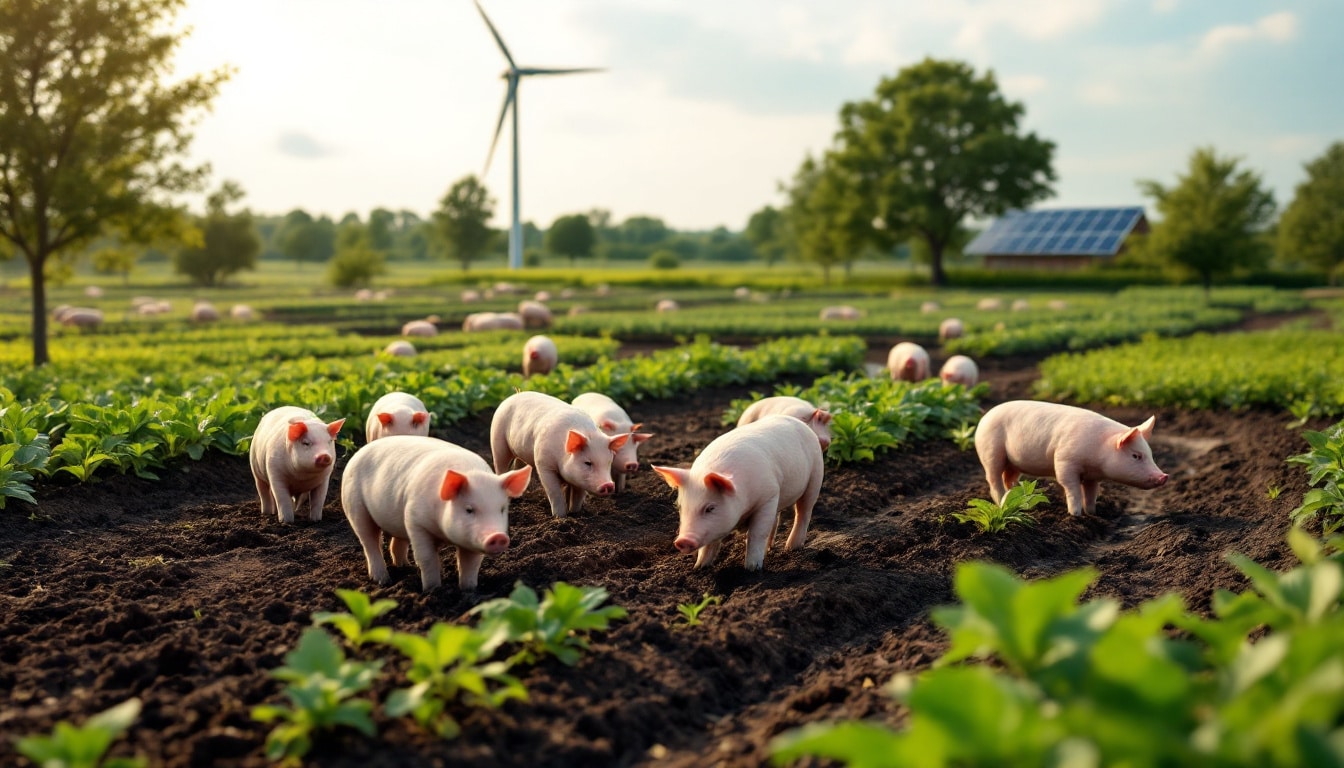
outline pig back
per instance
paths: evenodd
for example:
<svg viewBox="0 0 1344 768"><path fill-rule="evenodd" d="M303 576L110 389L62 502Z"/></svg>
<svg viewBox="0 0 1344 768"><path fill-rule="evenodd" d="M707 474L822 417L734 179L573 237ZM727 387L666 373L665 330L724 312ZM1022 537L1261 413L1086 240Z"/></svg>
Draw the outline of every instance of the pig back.
<svg viewBox="0 0 1344 768"><path fill-rule="evenodd" d="M757 401L746 408L739 419L738 426L742 426L759 421L767 416L778 414L789 416L805 422L809 420L818 407L801 398L790 396L773 396Z"/></svg>
<svg viewBox="0 0 1344 768"><path fill-rule="evenodd" d="M590 440L606 440L591 418L579 409L555 397L537 392L519 392L506 398L497 410L492 422L491 431L503 430L510 450L524 462L534 466L539 462L551 467L558 466L563 460L568 430L573 429L583 434Z"/></svg>
<svg viewBox="0 0 1344 768"><path fill-rule="evenodd" d="M1094 464L1093 458L1099 456L1107 436L1124 430L1125 426L1087 409L1061 404L1038 401L1019 400L1002 403L990 409L982 418L976 432L977 452L983 456L982 439L987 450L996 444L1002 446L1007 460L1027 475L1051 477L1059 460L1066 460L1086 465Z"/></svg>
<svg viewBox="0 0 1344 768"><path fill-rule="evenodd" d="M371 442L355 453L346 466L342 479L342 495L356 494L378 526L391 536L406 537L406 517L413 515L435 515L443 503L439 496L444 476L450 468L462 473L483 472L493 476L493 472L485 460L473 451L437 438L414 435L393 435Z"/></svg>
<svg viewBox="0 0 1344 768"><path fill-rule="evenodd" d="M815 483L819 485L824 471L824 460L816 436L805 423L791 416L772 414L720 436L710 443L692 465L692 474L698 479L711 471L730 475L740 494L748 494L753 503L763 501L778 492L780 508L792 505Z"/></svg>

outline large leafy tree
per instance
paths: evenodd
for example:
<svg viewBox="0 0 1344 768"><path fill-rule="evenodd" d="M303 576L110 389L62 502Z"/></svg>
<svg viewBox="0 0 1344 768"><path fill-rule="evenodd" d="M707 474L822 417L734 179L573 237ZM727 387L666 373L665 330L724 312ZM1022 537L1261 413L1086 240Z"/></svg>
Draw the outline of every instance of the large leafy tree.
<svg viewBox="0 0 1344 768"><path fill-rule="evenodd" d="M487 249L496 234L487 223L494 213L495 201L478 178L473 175L469 175L455 182L441 200L439 209L431 214L435 233L450 258L459 262L464 272L468 270L470 263L480 257Z"/></svg>
<svg viewBox="0 0 1344 768"><path fill-rule="evenodd" d="M577 257L588 257L592 255L596 241L596 234L589 218L586 214L574 214L558 217L545 234L546 249L550 252L568 257L573 267Z"/></svg>
<svg viewBox="0 0 1344 768"><path fill-rule="evenodd" d="M336 246L337 226L327 215L316 219L302 209L295 209L287 214L278 236L280 251L296 262L296 268L301 269L304 262L326 262L333 256Z"/></svg>
<svg viewBox="0 0 1344 768"><path fill-rule="evenodd" d="M1334 142L1322 156L1305 165L1308 178L1296 187L1295 196L1280 218L1278 228L1278 248L1282 258L1305 261L1327 271L1332 285L1336 283L1340 269L1344 262L1344 142Z"/></svg>
<svg viewBox="0 0 1344 768"><path fill-rule="evenodd" d="M216 286L228 277L242 270L255 268L257 257L261 250L261 239L254 225L251 212L246 209L230 212L229 207L242 200L244 193L236 183L229 181L208 196L205 215L197 225L201 233L201 243L178 249L174 257L175 268L178 273L188 276L194 283L204 286Z"/></svg>
<svg viewBox="0 0 1344 768"><path fill-rule="evenodd" d="M784 220L799 257L804 261L822 266L824 283L829 285L831 268L842 264L847 270L858 257L872 229L864 201L860 197L852 177L826 157L818 161L809 155L804 160L787 191L788 203L783 212Z"/></svg>
<svg viewBox="0 0 1344 768"><path fill-rule="evenodd" d="M754 213L749 217L743 234L750 243L757 256L763 260L768 267L782 260L787 255L789 248L786 226L782 212L769 204Z"/></svg>
<svg viewBox="0 0 1344 768"><path fill-rule="evenodd" d="M222 69L168 83L172 57L183 35L171 22L186 0L0 0L0 236L28 259L32 293L33 364L48 362L45 274L51 258L78 249L111 229L128 242L143 242L159 236L181 218L169 205L173 194L201 189L207 168L185 166L181 160L191 142L190 125L210 104L229 72Z"/></svg>
<svg viewBox="0 0 1344 768"><path fill-rule="evenodd" d="M863 217L872 224L866 238L884 251L913 235L927 242L933 285L946 284L942 255L966 217L980 218L1027 206L1052 194L1054 144L1020 128L1025 107L1002 96L992 71L978 76L967 63L927 59L879 82L873 99L844 104L840 113L840 125L829 160L850 176L864 207Z"/></svg>
<svg viewBox="0 0 1344 768"><path fill-rule="evenodd" d="M1154 225L1145 246L1152 258L1190 271L1198 277L1207 295L1215 276L1263 263L1269 254L1261 233L1276 211L1272 192L1265 188L1259 174L1240 168L1238 158L1219 157L1212 147L1197 149L1192 155L1187 173L1178 176L1177 183L1169 187L1152 180L1140 180L1139 185L1144 194L1153 198L1161 220Z"/></svg>

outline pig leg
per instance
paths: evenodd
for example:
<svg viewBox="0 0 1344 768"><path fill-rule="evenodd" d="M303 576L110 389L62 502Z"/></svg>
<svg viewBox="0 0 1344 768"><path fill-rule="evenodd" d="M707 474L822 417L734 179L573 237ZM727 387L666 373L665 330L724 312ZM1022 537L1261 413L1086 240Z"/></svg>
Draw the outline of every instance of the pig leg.
<svg viewBox="0 0 1344 768"><path fill-rule="evenodd" d="M1056 479L1064 490L1069 513L1074 516L1080 516L1085 508L1085 498L1082 480L1078 472L1070 468L1056 467Z"/></svg>
<svg viewBox="0 0 1344 768"><path fill-rule="evenodd" d="M510 467L515 455L508 446L507 437L502 429L497 432L492 430L490 439L493 463L496 474L503 474Z"/></svg>
<svg viewBox="0 0 1344 768"><path fill-rule="evenodd" d="M277 509L271 486L268 482L260 477L255 477L255 483L259 498L261 510L264 515L272 515L277 514Z"/></svg>
<svg viewBox="0 0 1344 768"><path fill-rule="evenodd" d="M615 493L619 494L624 492L626 484L626 474L620 471L620 473L613 471L613 478L615 485Z"/></svg>
<svg viewBox="0 0 1344 768"><path fill-rule="evenodd" d="M699 569L713 564L719 554L722 544L722 538L703 546L699 549L697 559L692 569Z"/></svg>
<svg viewBox="0 0 1344 768"><path fill-rule="evenodd" d="M1087 513L1095 515L1096 503L1099 493L1100 480L1088 480L1083 482L1083 490L1084 508Z"/></svg>
<svg viewBox="0 0 1344 768"><path fill-rule="evenodd" d="M400 567L410 563L407 556L410 543L409 539L396 537L389 537L389 553L391 557L392 565Z"/></svg>
<svg viewBox="0 0 1344 768"><path fill-rule="evenodd" d="M294 513L293 496L290 489L282 483L273 483L271 487L272 495L279 520L284 523L294 523Z"/></svg>
<svg viewBox="0 0 1344 768"><path fill-rule="evenodd" d="M422 529L413 528L408 531L410 543L415 560L420 570L422 578L422 592L428 592L440 586L442 579L442 564L438 552L438 542L433 535Z"/></svg>
<svg viewBox="0 0 1344 768"><path fill-rule="evenodd" d="M385 585L391 580L382 553L383 531L377 526L360 499L354 498L344 501L347 517L364 551L369 575L372 580L381 585Z"/></svg>
<svg viewBox="0 0 1344 768"><path fill-rule="evenodd" d="M457 553L458 578L459 588L464 591L473 591L477 588L479 571L485 556L483 552L477 552L458 546Z"/></svg>
<svg viewBox="0 0 1344 768"><path fill-rule="evenodd" d="M1021 476L1021 472L1014 467L1008 464L1003 471L1002 475L1004 486L1004 494L1009 489L1016 485Z"/></svg>
<svg viewBox="0 0 1344 768"><path fill-rule="evenodd" d="M566 517L568 507L565 486L558 473L553 470L538 470L539 478L548 499L553 517L560 518Z"/></svg>
<svg viewBox="0 0 1344 768"><path fill-rule="evenodd" d="M821 482L816 482L814 487L807 488L804 494L794 506L795 518L785 546L788 551L803 548L815 504L818 499L820 492Z"/></svg>
<svg viewBox="0 0 1344 768"><path fill-rule="evenodd" d="M583 489L576 486L570 486L571 496L569 503L569 511L571 514L578 513L582 508L588 493Z"/></svg>
<svg viewBox="0 0 1344 768"><path fill-rule="evenodd" d="M308 516L310 521L318 521L322 520L323 514L323 510L329 487L330 475L327 475L316 488L309 492L309 507Z"/></svg>
<svg viewBox="0 0 1344 768"><path fill-rule="evenodd" d="M769 501L767 505L759 508L752 517L747 530L747 536L745 562L745 568L750 571L760 571L763 567L763 562L768 542L773 537L775 525L779 517L778 510L779 500L777 496Z"/></svg>
<svg viewBox="0 0 1344 768"><path fill-rule="evenodd" d="M1001 449L997 451L991 449L982 457L982 461L993 501L998 504L1005 492L1004 478L1009 470L1007 463Z"/></svg>

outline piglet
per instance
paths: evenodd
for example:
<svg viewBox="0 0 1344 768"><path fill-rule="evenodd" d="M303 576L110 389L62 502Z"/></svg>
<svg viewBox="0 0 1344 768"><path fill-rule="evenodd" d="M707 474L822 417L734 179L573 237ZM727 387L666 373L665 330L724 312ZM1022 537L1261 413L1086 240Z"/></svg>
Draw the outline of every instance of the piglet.
<svg viewBox="0 0 1344 768"><path fill-rule="evenodd" d="M887 367L893 380L916 382L929 378L930 364L929 356L926 350L921 346L912 342L900 342L892 347L888 356Z"/></svg>
<svg viewBox="0 0 1344 768"><path fill-rule="evenodd" d="M953 355L946 360L940 371L939 377L945 385L960 384L967 388L973 387L978 382L978 367L972 359L964 355Z"/></svg>
<svg viewBox="0 0 1344 768"><path fill-rule="evenodd" d="M558 351L552 339L543 335L537 335L528 339L523 348L522 362L523 376L527 377L549 373L554 369L558 361Z"/></svg>
<svg viewBox="0 0 1344 768"><path fill-rule="evenodd" d="M368 442L392 435L408 435L427 436L430 428L431 415L425 405L419 398L404 392L394 391L381 396L372 406L366 422L366 438Z"/></svg>
<svg viewBox="0 0 1344 768"><path fill-rule="evenodd" d="M1155 421L1153 416L1138 427L1130 427L1086 409L1047 402L1016 400L1002 403L990 409L981 419L975 433L975 447L985 471L993 499L997 503L1021 475L1055 478L1063 488L1070 514L1094 513L1100 482L1104 480L1148 490L1163 486L1170 477L1155 465L1147 438L1151 436Z"/></svg>
<svg viewBox="0 0 1344 768"><path fill-rule="evenodd" d="M509 548L508 523L509 499L518 497L526 490L532 470L529 466L497 476L477 453L448 442L419 435L394 435L372 442L356 452L344 469L341 485L342 506L366 556L369 578L380 584L388 583L389 575L382 551L383 534L390 536L388 547L394 566L406 565L408 546L421 573L422 591L428 592L441 584L443 571L438 548L449 543L457 548L458 584L463 591L477 588L479 570L485 555L499 555Z"/></svg>
<svg viewBox="0 0 1344 768"><path fill-rule="evenodd" d="M629 440L615 452L612 468L616 494L623 492L626 486L627 475L636 473L640 467L637 452L638 444L651 438L654 434L637 431L643 426L633 422L624 409L607 396L596 392L586 392L574 398L571 404L590 416L601 431L610 439L623 434L629 434Z"/></svg>
<svg viewBox="0 0 1344 768"><path fill-rule="evenodd" d="M794 520L786 545L791 551L802 547L823 480L824 464L820 445L811 431L801 420L777 413L725 433L709 443L688 469L653 466L669 485L676 489L680 523L674 546L683 554L699 551L694 568L706 567L716 560L724 537L739 527L747 529L745 568L760 571L766 550L772 543L781 508L794 507Z"/></svg>
<svg viewBox="0 0 1344 768"><path fill-rule="evenodd" d="M533 467L546 494L554 517L564 517L581 509L587 494L610 495L616 491L611 474L613 455L631 438L628 433L609 438L599 430L592 418L579 409L552 396L536 392L518 392L506 398L497 408L491 422L490 439L494 466L497 473L503 473L516 458Z"/></svg>
<svg viewBox="0 0 1344 768"><path fill-rule="evenodd" d="M789 396L771 396L757 401L746 408L738 419L737 426L741 427L759 420L769 415L778 414L794 417L805 423L816 436L824 453L833 439L830 427L832 416L828 411L817 407L808 401L801 398Z"/></svg>
<svg viewBox="0 0 1344 768"><path fill-rule="evenodd" d="M312 411L294 406L281 406L264 414L253 435L249 448L249 459L263 514L277 514L280 522L293 523L295 509L307 498L309 506L308 514L311 521L320 521L335 460L335 438L344 423L344 418L325 425Z"/></svg>

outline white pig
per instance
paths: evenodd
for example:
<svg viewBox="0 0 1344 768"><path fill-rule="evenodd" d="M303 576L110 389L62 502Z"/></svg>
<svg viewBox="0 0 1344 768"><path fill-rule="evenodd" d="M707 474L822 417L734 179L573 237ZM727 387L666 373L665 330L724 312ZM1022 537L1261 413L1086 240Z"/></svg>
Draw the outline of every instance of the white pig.
<svg viewBox="0 0 1344 768"><path fill-rule="evenodd" d="M528 339L523 348L522 359L522 368L524 377L529 377L535 374L545 374L551 372L555 367L558 361L558 352L555 344L548 336L538 335Z"/></svg>
<svg viewBox="0 0 1344 768"><path fill-rule="evenodd" d="M266 413L259 422L249 447L249 459L263 514L276 514L281 522L293 523L295 510L307 499L309 505L308 516L311 521L320 521L335 460L335 438L344 423L344 418L325 425L312 411L294 406L281 406Z"/></svg>
<svg viewBox="0 0 1344 768"><path fill-rule="evenodd" d="M1151 436L1155 421L1153 416L1138 427L1129 427L1087 409L1039 401L1017 400L1002 403L990 409L981 419L975 433L975 446L996 504L1022 474L1056 479L1064 490L1070 514L1093 513L1102 479L1149 490L1165 485L1169 476L1155 465L1147 438Z"/></svg>
<svg viewBox="0 0 1344 768"><path fill-rule="evenodd" d="M475 590L483 557L507 551L510 541L507 531L509 499L518 497L526 490L532 470L529 466L497 476L478 454L449 442L418 435L394 435L371 443L356 452L344 469L340 494L346 515L363 548L370 578L381 585L390 581L382 550L383 534L390 536L388 548L394 566L406 565L408 546L421 572L422 591L428 592L441 584L443 571L438 548L449 543L457 548L458 583L461 590Z"/></svg>
<svg viewBox="0 0 1344 768"><path fill-rule="evenodd" d="M438 331L434 323L422 319L409 321L402 326L401 334L404 336L419 337L432 337L437 335Z"/></svg>
<svg viewBox="0 0 1344 768"><path fill-rule="evenodd" d="M627 475L636 473L640 467L637 452L638 444L652 437L652 433L639 432L642 424L633 423L627 412L605 394L594 392L586 392L574 398L571 404L589 415L601 431L609 438L628 433L630 439L615 452L612 468L612 474L615 484L615 493L625 491Z"/></svg>
<svg viewBox="0 0 1344 768"><path fill-rule="evenodd" d="M900 342L892 347L888 356L887 366L892 379L913 382L922 381L930 377L930 360L927 351L919 345L912 342Z"/></svg>
<svg viewBox="0 0 1344 768"><path fill-rule="evenodd" d="M964 335L964 326L961 320L957 318L946 318L940 323L939 332L939 337L940 343L951 339L960 338Z"/></svg>
<svg viewBox="0 0 1344 768"><path fill-rule="evenodd" d="M495 472L503 474L515 458L534 467L548 499L553 516L558 518L580 511L587 494L610 495L616 491L611 475L613 456L629 439L628 434L608 438L598 429L592 418L576 407L544 393L525 391L510 395L497 408L491 422L490 437Z"/></svg>
<svg viewBox="0 0 1344 768"><path fill-rule="evenodd" d="M372 406L366 421L366 438L368 442L395 435L406 435L427 436L430 428L431 415L423 402L413 395L398 390L381 396Z"/></svg>
<svg viewBox="0 0 1344 768"><path fill-rule="evenodd" d="M827 450L832 440L831 426L832 414L801 398L789 396L774 396L764 398L753 403L744 410L736 425L741 427L759 420L769 415L778 414L794 417L805 423L816 436L823 452Z"/></svg>
<svg viewBox="0 0 1344 768"><path fill-rule="evenodd" d="M944 384L960 384L967 388L973 387L978 382L978 367L972 359L964 355L953 355L946 360L940 371L940 378Z"/></svg>
<svg viewBox="0 0 1344 768"><path fill-rule="evenodd" d="M417 353L415 347L410 342L399 339L391 342L383 349L384 353L391 356L402 357L414 357Z"/></svg>
<svg viewBox="0 0 1344 768"><path fill-rule="evenodd" d="M552 313L548 307L539 300L524 300L519 303L517 313L521 318L525 327L530 328L536 327L541 328L550 327L553 322Z"/></svg>
<svg viewBox="0 0 1344 768"><path fill-rule="evenodd" d="M823 484L824 462L820 446L807 426L794 417L776 414L728 432L712 441L687 469L653 466L669 485L678 490L679 530L673 545L683 554L699 551L694 568L706 567L716 560L724 538L735 529L747 528L745 567L749 570L761 570L766 549L772 544L781 508L794 507L794 522L785 546L791 551L803 547L813 510Z"/></svg>

